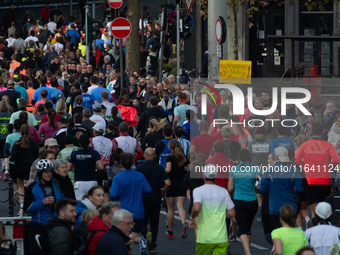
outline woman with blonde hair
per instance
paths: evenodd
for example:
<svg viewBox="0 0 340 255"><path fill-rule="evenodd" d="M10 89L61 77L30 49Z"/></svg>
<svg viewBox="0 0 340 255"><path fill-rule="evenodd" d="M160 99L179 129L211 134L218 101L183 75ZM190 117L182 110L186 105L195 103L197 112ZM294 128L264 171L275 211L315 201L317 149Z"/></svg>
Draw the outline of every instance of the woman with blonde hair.
<svg viewBox="0 0 340 255"><path fill-rule="evenodd" d="M163 79L162 83L164 91L165 90L167 90L168 89L170 84L172 84L168 81L170 80L164 79Z"/></svg>
<svg viewBox="0 0 340 255"><path fill-rule="evenodd" d="M237 115L233 115L231 118L231 119L234 124L233 123L232 128L234 132L238 137L242 148L247 148L248 142L252 141L252 138L249 132L243 128L241 124L235 124L235 123L239 123L240 121L239 117Z"/></svg>
<svg viewBox="0 0 340 255"><path fill-rule="evenodd" d="M67 112L67 106L65 101L61 100L59 100L56 107L56 113L61 115L62 117L63 118L64 118L70 121L71 119L72 121L72 116L68 113Z"/></svg>
<svg viewBox="0 0 340 255"><path fill-rule="evenodd" d="M108 28L104 28L103 33L101 37L102 40L104 40L104 48L106 48L106 45L110 38L109 39L109 35Z"/></svg>
<svg viewBox="0 0 340 255"><path fill-rule="evenodd" d="M173 230L174 216L174 211L175 197L176 199L177 208L178 210L180 219L182 223L182 231L181 238L183 239L187 238L188 234L188 225L186 222L186 213L184 209L184 204L186 196L186 189L182 187L182 183L186 175L189 170L189 161L185 156L182 150L180 143L175 138L168 143L168 146L172 154L166 157L166 168L165 170L172 184L166 194L167 210L168 230L165 235L170 239L174 238Z"/></svg>
<svg viewBox="0 0 340 255"><path fill-rule="evenodd" d="M23 124L20 129L21 138L13 145L11 154L10 161L14 162L14 167L17 177L18 191L20 194L24 194L24 180L29 180L30 167L39 155L39 145L30 138L29 137L29 128L27 124ZM20 209L22 209L24 204L24 196L19 196ZM27 187L29 184L27 182Z"/></svg>
<svg viewBox="0 0 340 255"><path fill-rule="evenodd" d="M156 143L164 138L162 131L162 128L167 124L167 120L166 118L162 119L159 121L158 122L156 118L154 118L149 121L149 126L148 130L146 134L143 138L142 140L141 147L143 151L148 147L155 148Z"/></svg>

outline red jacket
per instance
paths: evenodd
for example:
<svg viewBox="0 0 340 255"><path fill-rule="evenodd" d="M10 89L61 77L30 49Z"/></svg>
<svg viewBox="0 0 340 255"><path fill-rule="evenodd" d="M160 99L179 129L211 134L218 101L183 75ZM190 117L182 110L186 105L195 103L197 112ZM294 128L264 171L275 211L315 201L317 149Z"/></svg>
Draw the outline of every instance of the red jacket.
<svg viewBox="0 0 340 255"><path fill-rule="evenodd" d="M119 105L117 106L122 115L122 119L127 123L128 123L130 128L132 126L136 126L138 121L137 116L137 111L135 107L128 106L124 105Z"/></svg>
<svg viewBox="0 0 340 255"><path fill-rule="evenodd" d="M104 230L96 233L92 238L88 245L88 255L94 255L95 253L96 247L98 243L100 238L108 231L110 227L102 220L97 216L94 216L93 218L88 225L89 235L90 236L92 231L100 230Z"/></svg>
<svg viewBox="0 0 340 255"><path fill-rule="evenodd" d="M41 15L42 20L48 21L49 19L49 8L46 8L46 5L42 8Z"/></svg>
<svg viewBox="0 0 340 255"><path fill-rule="evenodd" d="M312 139L302 144L296 154L295 159L295 163L303 168L304 170L307 181L309 185L331 185L331 178L330 165L336 167L339 162L339 157L337 151L331 143L325 141L321 139ZM333 159L329 162L329 158ZM331 171L336 171L335 169Z"/></svg>

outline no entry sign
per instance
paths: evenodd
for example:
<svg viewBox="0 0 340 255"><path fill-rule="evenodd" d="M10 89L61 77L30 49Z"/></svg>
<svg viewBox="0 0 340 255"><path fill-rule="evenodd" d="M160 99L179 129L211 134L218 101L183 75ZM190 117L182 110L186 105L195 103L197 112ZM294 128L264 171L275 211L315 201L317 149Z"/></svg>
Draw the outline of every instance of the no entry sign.
<svg viewBox="0 0 340 255"><path fill-rule="evenodd" d="M123 0L108 0L108 4L109 4L111 8L117 9L121 7L123 2Z"/></svg>
<svg viewBox="0 0 340 255"><path fill-rule="evenodd" d="M114 36L119 39L121 39L125 38L130 34L131 30L132 29L131 24L127 19L123 18L116 18L111 24L111 31L113 35Z"/></svg>
<svg viewBox="0 0 340 255"><path fill-rule="evenodd" d="M226 38L226 25L224 20L222 16L218 17L215 23L215 36L218 43L224 43Z"/></svg>

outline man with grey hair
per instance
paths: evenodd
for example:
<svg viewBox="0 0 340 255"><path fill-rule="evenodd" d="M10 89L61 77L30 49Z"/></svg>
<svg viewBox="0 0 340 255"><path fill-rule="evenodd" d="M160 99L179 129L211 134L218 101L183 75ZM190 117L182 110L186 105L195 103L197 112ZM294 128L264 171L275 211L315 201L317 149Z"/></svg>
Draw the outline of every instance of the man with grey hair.
<svg viewBox="0 0 340 255"><path fill-rule="evenodd" d="M131 231L134 225L133 216L130 212L124 209L118 209L114 214L112 218L111 224L111 228L101 237L97 245L95 253L97 255L103 255L101 254L110 255L130 255L129 249L129 245L131 241L129 236L131 235Z"/></svg>
<svg viewBox="0 0 340 255"><path fill-rule="evenodd" d="M174 74L170 74L168 77L168 81L176 86L177 85L176 81L175 76Z"/></svg>
<svg viewBox="0 0 340 255"><path fill-rule="evenodd" d="M98 242L103 235L110 229L112 220L114 213L120 209L120 203L118 202L114 202L110 201L104 203L98 207L99 216L95 215L87 226L89 231L89 236L93 235L92 236L87 246L87 254L95 254L96 247Z"/></svg>
<svg viewBox="0 0 340 255"><path fill-rule="evenodd" d="M75 196L72 182L68 175L67 167L67 163L65 159L59 158L61 159L56 159L54 162L54 170L53 174L54 180L56 180L58 183L61 190L65 196L65 198L76 199Z"/></svg>

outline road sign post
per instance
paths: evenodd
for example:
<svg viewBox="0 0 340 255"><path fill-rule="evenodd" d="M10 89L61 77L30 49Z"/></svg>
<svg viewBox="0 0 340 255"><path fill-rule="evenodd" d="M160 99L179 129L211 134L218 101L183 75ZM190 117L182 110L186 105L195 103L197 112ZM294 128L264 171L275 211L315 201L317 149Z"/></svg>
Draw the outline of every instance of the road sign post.
<svg viewBox="0 0 340 255"><path fill-rule="evenodd" d="M215 24L215 37L218 43L217 48L217 57L222 58L223 58L223 49L222 45L225 41L226 39L226 25L224 20L221 16L217 18Z"/></svg>

